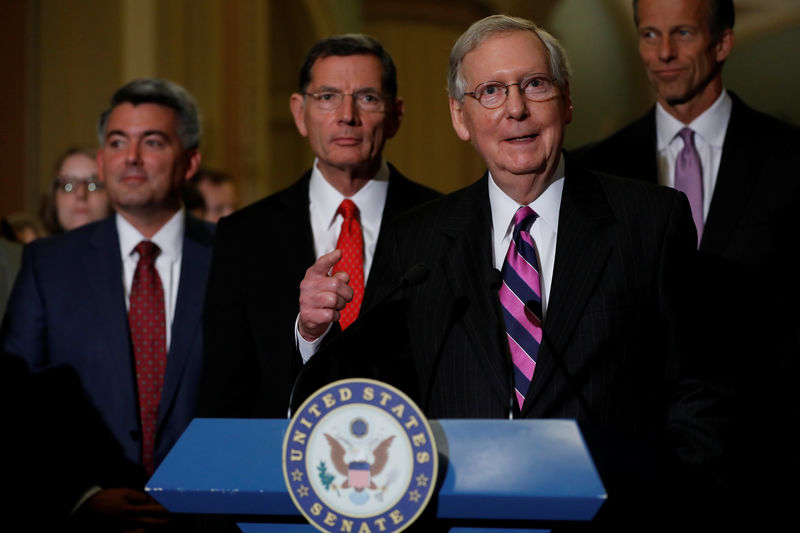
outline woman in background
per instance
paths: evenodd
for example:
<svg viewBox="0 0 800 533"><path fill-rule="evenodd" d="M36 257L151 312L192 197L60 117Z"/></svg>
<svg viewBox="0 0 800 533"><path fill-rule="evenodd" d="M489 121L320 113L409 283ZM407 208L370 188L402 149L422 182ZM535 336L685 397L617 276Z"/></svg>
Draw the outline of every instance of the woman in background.
<svg viewBox="0 0 800 533"><path fill-rule="evenodd" d="M61 233L104 218L110 214L111 210L108 197L103 184L98 179L95 153L90 150L73 148L69 150L58 160L51 187L42 209L42 218L46 228L52 234Z"/></svg>

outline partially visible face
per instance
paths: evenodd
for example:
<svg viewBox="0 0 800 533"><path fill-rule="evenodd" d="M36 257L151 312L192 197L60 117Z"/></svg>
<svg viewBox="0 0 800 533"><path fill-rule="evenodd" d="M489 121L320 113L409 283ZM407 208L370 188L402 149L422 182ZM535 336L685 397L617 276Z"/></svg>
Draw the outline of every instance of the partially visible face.
<svg viewBox="0 0 800 533"><path fill-rule="evenodd" d="M104 188L98 187L93 191L89 190L88 182L96 182L98 172L95 160L86 154L76 153L65 158L58 171L58 178L60 182L67 181L73 189L68 193L63 186L58 186L55 193L55 199L56 217L61 227L66 231L71 230L91 222L99 220L107 216L110 212L110 208L108 196Z"/></svg>
<svg viewBox="0 0 800 533"><path fill-rule="evenodd" d="M348 171L354 169L374 168L380 163L382 150L386 141L395 135L398 129L402 111L402 101L387 103L387 109L382 112L365 112L356 106L352 97L347 96L339 107L331 111L324 111L317 108L311 98L295 93L291 97L290 105L298 131L308 139L312 150L318 158L320 168L325 175L327 169L334 171ZM354 55L350 56L329 56L316 61L311 70L311 80L305 92L310 93L333 91L349 94L361 91L370 90L383 94L382 79L382 65L378 58L372 55Z"/></svg>
<svg viewBox="0 0 800 533"><path fill-rule="evenodd" d="M717 85L721 84L721 64L727 57L732 47L732 33L728 29L718 41L713 41L708 22L710 8L707 0L638 0L638 14L639 52L650 80L655 90L657 98L665 107L679 105L697 99L709 100L709 106L719 93Z"/></svg>
<svg viewBox="0 0 800 533"><path fill-rule="evenodd" d="M486 109L474 98L466 96L463 103L450 99L451 116L454 128L461 140L470 140L484 160L498 185L505 190L520 175L542 175L548 177L554 172L559 160L566 126L572 119L571 102L568 87L560 87L556 95L548 101L532 102L520 93L517 86L512 86L503 105L495 109ZM466 55L462 63L462 71L468 92L485 81L498 81L504 84L516 83L531 73L543 73L552 78L546 48L536 35L526 31L513 31L492 36Z"/></svg>
<svg viewBox="0 0 800 533"><path fill-rule="evenodd" d="M200 161L198 150L185 150L178 134L178 115L172 108L152 103L133 104L125 102L115 107L109 115L104 142L97 159L100 177L104 182L113 206L118 212L139 212L176 210L180 207L181 188L184 181L194 173Z"/></svg>
<svg viewBox="0 0 800 533"><path fill-rule="evenodd" d="M198 185L198 190L203 196L206 208L204 216L205 220L214 223L218 223L219 219L232 213L236 209L237 201L236 188L231 182L225 182L217 184L207 180L201 181Z"/></svg>

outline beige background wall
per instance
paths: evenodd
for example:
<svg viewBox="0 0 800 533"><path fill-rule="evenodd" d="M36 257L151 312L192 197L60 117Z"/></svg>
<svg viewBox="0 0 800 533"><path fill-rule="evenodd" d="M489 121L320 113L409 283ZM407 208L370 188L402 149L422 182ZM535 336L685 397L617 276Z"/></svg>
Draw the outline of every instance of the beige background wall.
<svg viewBox="0 0 800 533"><path fill-rule="evenodd" d="M572 61L575 119L567 133L567 148L602 137L641 114L652 102L652 94L639 64L629 0L296 0L0 0L0 65L7 81L0 88L0 216L22 209L34 213L51 177L53 162L67 147L78 144L96 145L94 122L116 87L137 76L166 76L185 86L197 98L205 118L204 162L232 173L239 182L245 204L291 183L310 164L312 155L292 123L287 106L303 56L314 41L332 33L363 31L377 36L394 57L399 71L400 92L406 103L406 116L398 136L387 145L387 157L409 176L447 192L473 181L484 169L471 147L459 141L451 130L445 91L445 65L452 42L474 20L497 11L535 19L563 40ZM737 48L725 68L725 84L755 106L800 125L800 9L800 0L737 0Z"/></svg>

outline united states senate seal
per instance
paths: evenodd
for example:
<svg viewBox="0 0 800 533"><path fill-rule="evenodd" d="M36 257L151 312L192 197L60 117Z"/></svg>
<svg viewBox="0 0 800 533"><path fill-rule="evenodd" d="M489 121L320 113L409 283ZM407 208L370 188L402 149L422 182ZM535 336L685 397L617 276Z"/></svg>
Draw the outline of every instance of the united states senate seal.
<svg viewBox="0 0 800 533"><path fill-rule="evenodd" d="M284 439L282 463L286 485L293 502L310 523L324 532L383 533L399 532L410 526L424 510L435 490L438 465L437 447L428 422L417 406L401 391L387 384L372 380L359 378L334 382L317 391L303 403L290 422Z"/></svg>

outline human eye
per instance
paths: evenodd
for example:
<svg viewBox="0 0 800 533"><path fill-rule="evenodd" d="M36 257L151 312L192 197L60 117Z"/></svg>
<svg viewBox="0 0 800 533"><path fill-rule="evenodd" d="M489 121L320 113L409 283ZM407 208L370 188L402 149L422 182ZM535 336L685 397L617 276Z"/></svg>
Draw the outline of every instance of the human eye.
<svg viewBox="0 0 800 533"><path fill-rule="evenodd" d="M145 138L144 143L146 147L157 149L163 148L166 144L163 139L159 136L153 135Z"/></svg>
<svg viewBox="0 0 800 533"><path fill-rule="evenodd" d="M640 39L644 41L653 41L656 37L656 33L654 30L650 29L644 29L639 32Z"/></svg>
<svg viewBox="0 0 800 533"><path fill-rule="evenodd" d="M336 96L336 94L332 92L323 92L319 93L316 93L314 96L315 99L321 102L329 102L335 100Z"/></svg>
<svg viewBox="0 0 800 533"><path fill-rule="evenodd" d="M106 142L107 147L111 149L122 149L125 145L125 141L123 137L117 136L110 136Z"/></svg>

